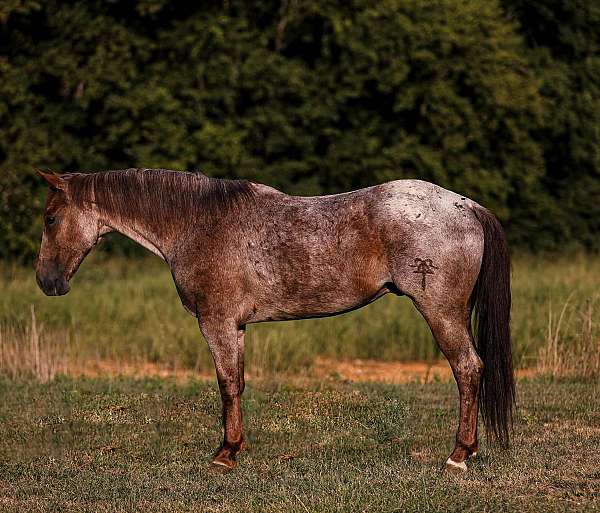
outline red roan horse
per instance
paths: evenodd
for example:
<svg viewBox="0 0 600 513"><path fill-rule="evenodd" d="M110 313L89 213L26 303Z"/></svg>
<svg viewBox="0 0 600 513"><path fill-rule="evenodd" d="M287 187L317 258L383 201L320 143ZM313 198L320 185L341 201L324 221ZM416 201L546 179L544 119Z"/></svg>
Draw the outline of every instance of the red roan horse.
<svg viewBox="0 0 600 513"><path fill-rule="evenodd" d="M209 178L201 174L145 169L91 173L41 174L50 187L45 213L45 226L36 267L38 284L47 295L63 295L69 291L69 281L87 254L106 233L118 231L164 259L169 266L184 307L196 317L213 356L223 405L224 440L212 463L233 469L237 454L245 447L240 400L244 387L244 336L247 323L328 316L360 308L389 292L409 296L428 323L437 342L452 367L460 395L459 423L455 446L446 464L449 469L467 470L466 460L477 453L478 406L489 435L507 445L514 401L514 388L510 335L510 263L505 235L495 216L476 202L419 179L395 181L348 193L317 197L294 197L262 184ZM477 315L477 338L475 343L470 322L474 307Z"/></svg>

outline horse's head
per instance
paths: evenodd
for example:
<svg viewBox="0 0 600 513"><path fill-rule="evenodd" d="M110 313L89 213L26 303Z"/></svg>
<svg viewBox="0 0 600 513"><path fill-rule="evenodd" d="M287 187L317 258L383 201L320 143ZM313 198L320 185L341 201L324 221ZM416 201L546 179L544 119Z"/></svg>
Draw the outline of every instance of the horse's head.
<svg viewBox="0 0 600 513"><path fill-rule="evenodd" d="M37 283L45 294L53 296L66 294L69 290L69 280L74 275L84 258L97 243L101 235L101 225L94 209L78 206L71 200L69 192L69 175L61 175L39 172L40 176L46 181L50 188L47 198L44 216L44 227L39 254L35 266Z"/></svg>

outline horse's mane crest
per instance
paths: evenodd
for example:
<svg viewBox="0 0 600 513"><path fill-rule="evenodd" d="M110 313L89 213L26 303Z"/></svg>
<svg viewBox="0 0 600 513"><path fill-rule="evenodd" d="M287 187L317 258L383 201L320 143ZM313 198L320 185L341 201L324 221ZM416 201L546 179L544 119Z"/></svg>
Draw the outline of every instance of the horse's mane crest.
<svg viewBox="0 0 600 513"><path fill-rule="evenodd" d="M253 188L250 182L243 180L231 180L210 178L200 173L182 172L160 169L129 169L125 170L90 173L78 173L67 175L69 196L79 208L92 203L102 212L117 216L122 219L140 216L153 224L168 221L181 220L191 222L195 219L214 218L239 209L243 204L253 200Z"/></svg>

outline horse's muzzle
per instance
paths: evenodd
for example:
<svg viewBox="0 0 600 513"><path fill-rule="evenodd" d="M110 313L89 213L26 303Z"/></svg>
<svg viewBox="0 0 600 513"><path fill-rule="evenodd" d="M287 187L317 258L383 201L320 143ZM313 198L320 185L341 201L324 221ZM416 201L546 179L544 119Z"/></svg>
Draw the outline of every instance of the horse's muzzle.
<svg viewBox="0 0 600 513"><path fill-rule="evenodd" d="M36 280L38 285L43 292L48 296L59 296L67 294L70 290L70 286L67 280L62 276L43 276L38 272L36 275Z"/></svg>

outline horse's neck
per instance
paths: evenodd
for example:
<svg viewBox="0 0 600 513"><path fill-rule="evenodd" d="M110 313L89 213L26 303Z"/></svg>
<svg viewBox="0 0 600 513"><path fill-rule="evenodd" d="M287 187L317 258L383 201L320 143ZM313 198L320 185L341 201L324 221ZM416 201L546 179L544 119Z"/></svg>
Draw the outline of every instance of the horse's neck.
<svg viewBox="0 0 600 513"><path fill-rule="evenodd" d="M120 219L115 217L107 216L104 222L107 228L104 232L116 231L129 238L154 254L165 260L167 260L172 248L168 241L163 241L142 222L132 219Z"/></svg>

